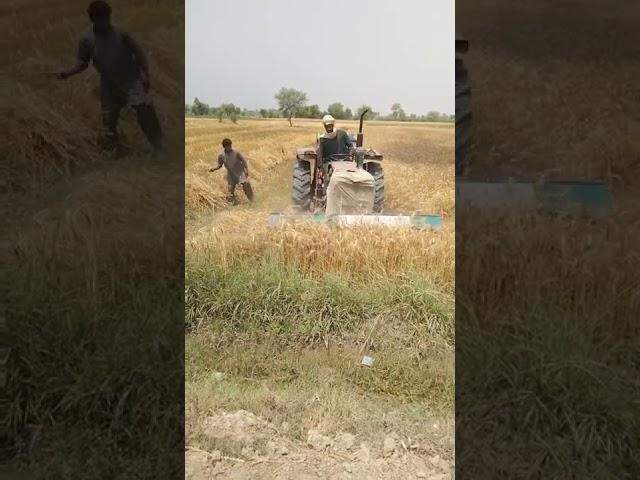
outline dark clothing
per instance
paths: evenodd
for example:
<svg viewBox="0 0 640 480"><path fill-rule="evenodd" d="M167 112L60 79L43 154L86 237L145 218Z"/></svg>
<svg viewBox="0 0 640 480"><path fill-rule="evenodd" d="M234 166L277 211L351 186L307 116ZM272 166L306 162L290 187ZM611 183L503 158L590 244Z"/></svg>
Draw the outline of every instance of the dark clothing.
<svg viewBox="0 0 640 480"><path fill-rule="evenodd" d="M226 152L223 150L218 157L218 166L222 168L223 164L227 171L227 175L229 183L242 183L244 175L248 168L247 164L243 156L238 152L234 150L230 152Z"/></svg>
<svg viewBox="0 0 640 480"><path fill-rule="evenodd" d="M348 154L352 143L347 133L343 130L336 130L334 138L329 138L326 134L319 138L319 158L325 159L331 155L338 154Z"/></svg>
<svg viewBox="0 0 640 480"><path fill-rule="evenodd" d="M144 84L147 73L147 59L141 48L128 33L113 27L108 32L98 35L91 29L80 39L78 51L78 60L85 64L92 63L100 75L100 86L103 124L108 141L113 147L118 144L117 126L122 108L131 107L136 110L138 123L149 142L157 149L161 148L162 132L156 110Z"/></svg>
<svg viewBox="0 0 640 480"><path fill-rule="evenodd" d="M127 97L122 95L116 90L112 90L103 86L101 90L102 117L106 135L110 142L116 145L118 141L118 135L117 128L121 110L129 104ZM150 102L131 105L136 111L138 124L149 142L154 148L160 149L162 141L162 132L157 114L154 105Z"/></svg>
<svg viewBox="0 0 640 480"><path fill-rule="evenodd" d="M235 190L237 186L238 182L228 181L228 201L234 204L238 204L235 195ZM254 198L253 190L249 181L245 179L245 181L241 183L244 192L250 202L253 202Z"/></svg>
<svg viewBox="0 0 640 480"><path fill-rule="evenodd" d="M218 168L223 166L227 169L228 192L228 200L235 205L237 203L235 195L236 185L241 184L244 192L251 203L254 197L251 185L247 177L248 166L246 161L240 153L234 150L227 152L223 150L218 157Z"/></svg>
<svg viewBox="0 0 640 480"><path fill-rule="evenodd" d="M137 87L145 73L146 59L142 50L129 34L112 26L110 31L96 35L92 28L84 34L80 40L78 51L78 60L86 64L91 62L100 74L102 87L108 84L110 90L118 90L121 95L129 95L132 89L136 90L136 95L144 94ZM140 98L131 98L131 105L143 102L144 95Z"/></svg>

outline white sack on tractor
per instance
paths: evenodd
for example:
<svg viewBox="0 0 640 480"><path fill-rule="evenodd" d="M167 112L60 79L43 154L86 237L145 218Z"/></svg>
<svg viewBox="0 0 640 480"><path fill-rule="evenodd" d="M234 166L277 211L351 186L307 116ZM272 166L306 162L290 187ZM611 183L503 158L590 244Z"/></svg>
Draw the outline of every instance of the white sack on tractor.
<svg viewBox="0 0 640 480"><path fill-rule="evenodd" d="M357 169L352 162L335 162L334 169L327 189L326 210L326 216L349 214L368 214L373 212L374 204L374 179L372 175L363 169Z"/></svg>

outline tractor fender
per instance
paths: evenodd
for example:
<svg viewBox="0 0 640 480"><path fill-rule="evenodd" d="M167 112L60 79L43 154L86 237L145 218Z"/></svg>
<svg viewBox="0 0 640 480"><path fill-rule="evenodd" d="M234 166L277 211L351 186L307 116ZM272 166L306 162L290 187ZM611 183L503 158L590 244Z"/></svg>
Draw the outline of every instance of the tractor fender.
<svg viewBox="0 0 640 480"><path fill-rule="evenodd" d="M296 156L297 160L309 162L313 160L316 160L317 156L316 152L314 149L310 148L299 148L296 152Z"/></svg>

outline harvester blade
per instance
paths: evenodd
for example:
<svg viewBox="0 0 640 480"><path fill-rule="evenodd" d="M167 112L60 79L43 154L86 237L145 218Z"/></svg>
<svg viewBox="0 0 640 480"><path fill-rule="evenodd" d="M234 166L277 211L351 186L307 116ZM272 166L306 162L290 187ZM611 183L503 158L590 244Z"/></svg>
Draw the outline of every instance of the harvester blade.
<svg viewBox="0 0 640 480"><path fill-rule="evenodd" d="M306 214L296 214L290 215L279 213L272 213L269 218L268 223L271 226L280 225L286 223L290 224L302 221L331 225L345 225L349 226L364 225L371 225L403 227L440 230L443 226L442 216L431 214L407 215L386 214L340 215L327 216L320 214L316 215Z"/></svg>

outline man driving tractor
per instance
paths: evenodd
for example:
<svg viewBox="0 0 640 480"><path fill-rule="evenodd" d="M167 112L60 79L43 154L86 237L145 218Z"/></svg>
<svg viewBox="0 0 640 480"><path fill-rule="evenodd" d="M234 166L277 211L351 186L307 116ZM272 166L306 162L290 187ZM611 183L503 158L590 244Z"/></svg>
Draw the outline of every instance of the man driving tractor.
<svg viewBox="0 0 640 480"><path fill-rule="evenodd" d="M325 130L325 132L319 139L318 158L323 160L332 155L339 154L348 154L353 145L346 131L339 129L334 131L335 123L335 119L330 115L325 115L322 120Z"/></svg>

